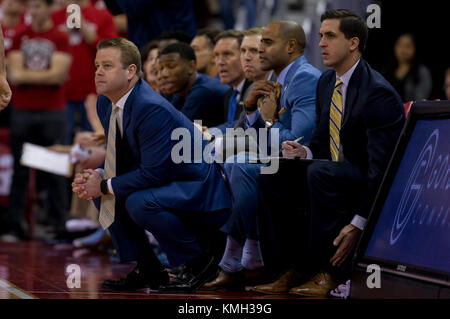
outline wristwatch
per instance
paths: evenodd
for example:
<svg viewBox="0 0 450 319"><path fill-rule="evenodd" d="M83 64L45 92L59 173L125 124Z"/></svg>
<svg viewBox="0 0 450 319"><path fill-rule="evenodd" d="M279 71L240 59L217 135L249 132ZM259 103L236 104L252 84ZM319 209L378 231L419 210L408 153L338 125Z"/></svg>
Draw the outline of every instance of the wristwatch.
<svg viewBox="0 0 450 319"><path fill-rule="evenodd" d="M274 119L270 119L265 121L265 125L266 129L269 129L275 124L276 120Z"/></svg>
<svg viewBox="0 0 450 319"><path fill-rule="evenodd" d="M100 188L102 193L105 195L109 194L108 193L108 190L107 179L103 179L100 184Z"/></svg>

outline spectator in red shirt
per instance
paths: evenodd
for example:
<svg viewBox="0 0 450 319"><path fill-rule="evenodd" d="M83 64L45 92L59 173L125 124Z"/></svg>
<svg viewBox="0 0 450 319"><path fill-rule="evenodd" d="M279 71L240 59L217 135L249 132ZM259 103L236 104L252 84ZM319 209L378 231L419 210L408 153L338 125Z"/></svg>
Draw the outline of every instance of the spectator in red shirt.
<svg viewBox="0 0 450 319"><path fill-rule="evenodd" d="M4 48L4 57L7 57L7 55L12 46L13 37L19 32L25 28L23 16L25 9L25 0L3 0L1 3L1 17L0 21L3 39L0 38L0 43ZM9 108L0 113L0 127L9 127L10 109ZM1 90L6 89L5 85L7 84L6 79L5 66L4 59L1 59L0 63L1 83ZM7 106L11 97L11 90L8 85L6 92L9 99L0 99L0 111Z"/></svg>
<svg viewBox="0 0 450 319"><path fill-rule="evenodd" d="M26 27L24 21L25 4L25 0L3 0L1 3L1 8L2 14L0 22L2 27L4 41L4 45L5 55L6 57L12 46L13 42L13 38L19 33Z"/></svg>
<svg viewBox="0 0 450 319"><path fill-rule="evenodd" d="M62 143L66 121L65 110L64 84L68 76L71 60L67 35L57 30L50 17L50 7L53 0L28 0L28 9L32 19L32 24L14 38L12 49L8 56L8 76L10 83L16 87L11 117L11 149L14 159L14 172L9 201L7 220L9 231L16 237L26 237L26 224L24 218L25 198L28 175L28 169L20 164L20 160L23 142L28 142L44 146ZM49 220L56 232L62 232L67 214L67 202L68 198L66 181L64 177L42 172L43 179L47 184L50 209L47 213Z"/></svg>
<svg viewBox="0 0 450 319"><path fill-rule="evenodd" d="M118 36L117 30L114 24L112 15L105 9L98 9L92 4L90 0L74 0L70 2L79 5L81 12L81 19L80 28L73 28L69 29L67 22L68 15L65 7L53 13L52 18L58 30L65 32L68 36L73 60L72 66L69 73L69 77L66 87L66 93L68 121L65 139L65 144L72 144L74 134L79 130L88 131L92 130L88 120L85 108L85 100L89 94L95 94L95 89L94 76L95 72L94 61L97 43L101 40ZM81 119L81 123L75 123L77 118Z"/></svg>

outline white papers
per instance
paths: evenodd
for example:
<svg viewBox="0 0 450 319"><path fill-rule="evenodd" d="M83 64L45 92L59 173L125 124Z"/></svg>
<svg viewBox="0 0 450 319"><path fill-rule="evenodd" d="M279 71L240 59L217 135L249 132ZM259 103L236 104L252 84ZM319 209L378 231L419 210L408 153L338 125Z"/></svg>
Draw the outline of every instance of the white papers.
<svg viewBox="0 0 450 319"><path fill-rule="evenodd" d="M28 143L23 143L23 151L20 163L25 166L45 171L51 173L68 177L72 176L72 167L70 161L70 154L65 153L61 153L49 150L44 147Z"/></svg>

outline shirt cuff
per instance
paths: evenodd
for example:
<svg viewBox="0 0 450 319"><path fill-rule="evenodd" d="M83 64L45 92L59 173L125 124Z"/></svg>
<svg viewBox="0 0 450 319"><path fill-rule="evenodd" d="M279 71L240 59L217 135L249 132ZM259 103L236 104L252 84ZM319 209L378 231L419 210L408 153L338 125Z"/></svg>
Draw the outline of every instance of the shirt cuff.
<svg viewBox="0 0 450 319"><path fill-rule="evenodd" d="M115 195L112 187L111 179L108 179L107 182L108 190L110 194Z"/></svg>
<svg viewBox="0 0 450 319"><path fill-rule="evenodd" d="M260 112L261 111L257 110L256 111L248 115L246 115L249 126L252 126L257 120L260 114Z"/></svg>
<svg viewBox="0 0 450 319"><path fill-rule="evenodd" d="M350 224L356 227L361 230L364 230L365 227L367 222L367 219L358 215L355 215L352 220Z"/></svg>
<svg viewBox="0 0 450 319"><path fill-rule="evenodd" d="M303 145L304 149L305 148L307 155L306 154L306 159L313 159L313 155L311 151L308 146Z"/></svg>

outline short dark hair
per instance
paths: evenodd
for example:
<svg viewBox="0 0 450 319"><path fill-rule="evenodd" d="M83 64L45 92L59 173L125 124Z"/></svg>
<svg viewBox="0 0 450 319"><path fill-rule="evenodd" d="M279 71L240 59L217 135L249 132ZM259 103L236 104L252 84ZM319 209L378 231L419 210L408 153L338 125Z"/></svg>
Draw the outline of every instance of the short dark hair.
<svg viewBox="0 0 450 319"><path fill-rule="evenodd" d="M240 47L242 42L243 36L244 36L243 32L242 32L235 30L227 30L219 33L215 38L215 43L216 43L220 40L226 38L235 38L238 42L238 47Z"/></svg>
<svg viewBox="0 0 450 319"><path fill-rule="evenodd" d="M142 65L144 64L148 57L150 53L153 49L158 49L158 42L157 40L153 40L148 43L140 50Z"/></svg>
<svg viewBox="0 0 450 319"><path fill-rule="evenodd" d="M105 39L101 41L97 44L97 50L109 48L115 48L120 50L121 54L121 62L124 68L126 68L132 64L136 65L136 73L138 77L142 77L143 73L142 71L141 58L140 53L136 45L132 42L126 39L122 38L111 38L109 39Z"/></svg>
<svg viewBox="0 0 450 319"><path fill-rule="evenodd" d="M214 47L216 43L215 39L218 34L222 32L222 30L216 27L208 27L198 30L198 31L196 36L203 36L208 39L212 48Z"/></svg>
<svg viewBox="0 0 450 319"><path fill-rule="evenodd" d="M351 39L349 38L355 37L359 38L359 45L358 47L360 52L363 53L365 49L366 44L368 37L368 29L365 21L359 16L355 13L349 10L345 9L339 9L335 10L331 10L324 13L321 17L321 22L328 19L339 19L340 21L339 30L344 33L346 39Z"/></svg>
<svg viewBox="0 0 450 319"><path fill-rule="evenodd" d="M180 57L188 61L196 61L196 56L194 51L191 47L191 46L185 43L181 42L178 42L171 44L166 47L160 52L159 56L172 53L179 53Z"/></svg>

